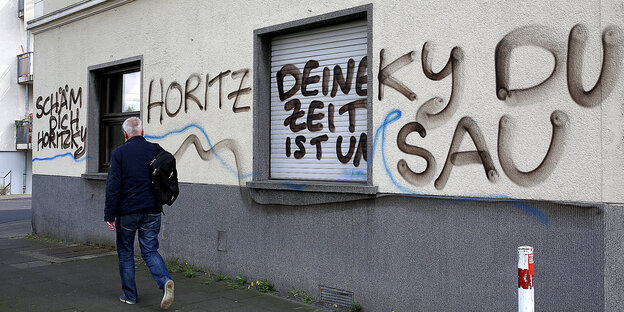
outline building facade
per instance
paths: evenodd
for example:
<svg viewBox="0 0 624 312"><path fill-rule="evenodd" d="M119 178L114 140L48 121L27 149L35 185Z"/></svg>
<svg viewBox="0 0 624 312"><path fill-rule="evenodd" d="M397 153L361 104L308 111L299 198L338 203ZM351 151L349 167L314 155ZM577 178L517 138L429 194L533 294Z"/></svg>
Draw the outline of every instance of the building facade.
<svg viewBox="0 0 624 312"><path fill-rule="evenodd" d="M26 29L28 21L34 19L34 0L21 0L17 1L0 1L0 28L4 32L0 38L0 102L3 112L0 116L0 194L31 194L32 179L31 160L32 156L31 147L29 140L32 129L32 118L30 114L32 110L33 80L33 47L31 37Z"/></svg>
<svg viewBox="0 0 624 312"><path fill-rule="evenodd" d="M514 310L517 303L517 246L529 245L535 248L535 301L538 311L615 311L624 306L623 210L624 162L623 120L624 80L622 73L624 7L617 1L587 1L570 5L568 1L488 2L425 1L288 2L119 0L61 1L42 2L43 15L28 24L38 46L33 99L33 224L35 233L76 241L112 244L115 237L103 225L104 189L111 150L123 142L121 122L132 115L142 118L147 138L175 154L182 191L174 206L165 208L160 246L165 257L183 259L213 272L270 279L280 291L305 288L316 300L329 301L325 294L337 290L345 301L358 301L367 311Z"/></svg>

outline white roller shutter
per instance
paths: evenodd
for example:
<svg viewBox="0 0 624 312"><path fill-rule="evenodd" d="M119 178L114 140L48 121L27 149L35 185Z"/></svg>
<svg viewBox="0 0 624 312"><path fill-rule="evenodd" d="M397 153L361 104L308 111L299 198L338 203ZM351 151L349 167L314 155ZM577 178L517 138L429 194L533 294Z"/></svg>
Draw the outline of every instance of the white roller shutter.
<svg viewBox="0 0 624 312"><path fill-rule="evenodd" d="M352 22L272 38L271 51L271 142L270 173L272 179L352 181L367 181L366 145L367 141L367 117L366 100L367 86L366 81L367 29L366 20ZM283 80L281 96L278 87L278 79Z"/></svg>

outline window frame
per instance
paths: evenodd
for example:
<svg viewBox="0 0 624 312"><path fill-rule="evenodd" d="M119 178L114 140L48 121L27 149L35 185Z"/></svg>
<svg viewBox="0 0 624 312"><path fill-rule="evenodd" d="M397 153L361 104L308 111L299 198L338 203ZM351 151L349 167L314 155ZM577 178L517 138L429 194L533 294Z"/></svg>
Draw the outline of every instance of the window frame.
<svg viewBox="0 0 624 312"><path fill-rule="evenodd" d="M123 79L124 75L129 73L140 72L140 64L103 71L98 73L96 78L99 83L98 90L98 95L100 99L100 115L99 126L100 132L98 172L107 172L110 165L106 158L110 152L109 147L111 138L107 132L107 127L121 126L126 119L132 117L140 117L140 111L126 112L123 111L123 96L124 98ZM121 79L121 112L109 112L112 104L111 89L111 83L112 79Z"/></svg>
<svg viewBox="0 0 624 312"><path fill-rule="evenodd" d="M253 137L258 139L253 139L253 179L245 185L252 190L252 195L257 202L280 203L286 200L287 196L282 192L287 192L340 193L341 197L329 196L326 200L302 199L307 203L331 202L357 199L363 196L369 197L377 194L377 187L373 185L372 172L372 162L367 165L367 182L298 180L278 180L270 178L270 141L263 138L270 138L271 131L270 127L271 51L271 42L273 37L297 32L314 28L330 26L366 18L367 24L367 55L368 59L367 78L367 134L368 138L367 154L371 155L374 136L372 127L373 107L372 51L373 43L372 33L373 21L373 4L368 4L360 6L286 23L254 30L254 39L253 128ZM270 196L268 191L274 191Z"/></svg>
<svg viewBox="0 0 624 312"><path fill-rule="evenodd" d="M108 98L104 100L105 97L102 88L102 80L116 74L123 76L123 74L140 71L140 88L139 103L142 103L143 95L143 56L140 55L88 67L88 103L87 110L89 130L87 136L87 167L85 172L82 177L88 179L105 180L107 177L107 172L103 170L104 161L106 156L106 148L103 144L107 144L106 139L106 134L103 127L103 122L113 125L133 116L138 117L142 120L143 114L143 107L139 104L139 111L129 112L107 113L108 105ZM123 81L122 83L122 94L123 92Z"/></svg>

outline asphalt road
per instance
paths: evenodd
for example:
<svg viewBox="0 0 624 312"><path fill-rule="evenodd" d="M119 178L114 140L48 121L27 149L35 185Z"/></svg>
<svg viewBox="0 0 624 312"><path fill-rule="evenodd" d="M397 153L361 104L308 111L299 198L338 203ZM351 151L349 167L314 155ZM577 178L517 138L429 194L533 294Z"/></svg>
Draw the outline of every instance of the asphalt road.
<svg viewBox="0 0 624 312"><path fill-rule="evenodd" d="M32 215L31 204L30 198L25 200L0 200L0 223L4 223L23 220L30 220Z"/></svg>

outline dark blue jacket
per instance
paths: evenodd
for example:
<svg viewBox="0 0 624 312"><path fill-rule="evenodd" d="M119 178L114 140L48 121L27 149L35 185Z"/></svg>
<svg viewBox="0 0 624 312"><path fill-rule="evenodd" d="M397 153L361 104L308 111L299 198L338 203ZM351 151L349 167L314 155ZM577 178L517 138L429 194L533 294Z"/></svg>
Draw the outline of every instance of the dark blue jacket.
<svg viewBox="0 0 624 312"><path fill-rule="evenodd" d="M114 221L116 217L129 214L138 214L159 213L160 209L156 202L152 192L150 176L150 163L153 158L155 149L154 145L141 136L136 136L131 138L124 144L116 148L113 152L111 157L106 188L105 215L105 221Z"/></svg>

